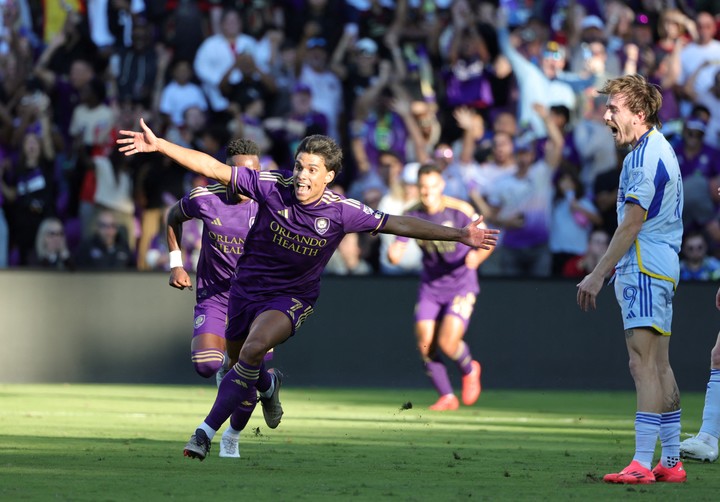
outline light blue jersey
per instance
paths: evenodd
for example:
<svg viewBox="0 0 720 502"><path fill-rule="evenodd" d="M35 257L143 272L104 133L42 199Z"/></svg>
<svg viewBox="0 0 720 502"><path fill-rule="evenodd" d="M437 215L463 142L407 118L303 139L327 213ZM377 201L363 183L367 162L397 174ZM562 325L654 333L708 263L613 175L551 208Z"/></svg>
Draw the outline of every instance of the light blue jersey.
<svg viewBox="0 0 720 502"><path fill-rule="evenodd" d="M682 215L684 197L680 171L675 152L663 135L653 127L640 138L635 148L625 157L621 174L617 202L618 224L624 220L624 204L629 203L639 204L646 212L645 220L633 247L619 260L615 273L624 274L640 272L654 278L670 281L676 288L679 278L679 261L678 254L681 246L683 230Z"/></svg>

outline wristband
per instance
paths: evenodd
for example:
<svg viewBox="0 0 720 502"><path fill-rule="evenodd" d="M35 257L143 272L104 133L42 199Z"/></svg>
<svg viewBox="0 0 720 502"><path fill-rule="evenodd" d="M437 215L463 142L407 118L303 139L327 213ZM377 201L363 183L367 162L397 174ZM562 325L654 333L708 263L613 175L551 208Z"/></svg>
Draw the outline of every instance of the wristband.
<svg viewBox="0 0 720 502"><path fill-rule="evenodd" d="M169 268L183 267L182 253L179 249L174 251L170 251L169 256Z"/></svg>

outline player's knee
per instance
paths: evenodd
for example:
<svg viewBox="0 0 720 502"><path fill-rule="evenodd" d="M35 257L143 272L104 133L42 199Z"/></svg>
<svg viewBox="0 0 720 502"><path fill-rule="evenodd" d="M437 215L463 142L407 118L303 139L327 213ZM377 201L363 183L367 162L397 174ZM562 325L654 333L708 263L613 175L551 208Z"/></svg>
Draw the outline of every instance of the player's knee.
<svg viewBox="0 0 720 502"><path fill-rule="evenodd" d="M208 378L216 374L222 366L224 361L224 352L217 349L205 349L203 350L193 351L191 355L191 359L196 372L203 377Z"/></svg>
<svg viewBox="0 0 720 502"><path fill-rule="evenodd" d="M271 347L267 347L263 342L256 340L246 340L240 352L240 359L251 364L259 365L263 360L264 356Z"/></svg>
<svg viewBox="0 0 720 502"><path fill-rule="evenodd" d="M658 374L658 366L652 361L648 360L648 358L642 358L638 356L631 355L628 364L631 375L635 381L636 385L644 382L653 376Z"/></svg>

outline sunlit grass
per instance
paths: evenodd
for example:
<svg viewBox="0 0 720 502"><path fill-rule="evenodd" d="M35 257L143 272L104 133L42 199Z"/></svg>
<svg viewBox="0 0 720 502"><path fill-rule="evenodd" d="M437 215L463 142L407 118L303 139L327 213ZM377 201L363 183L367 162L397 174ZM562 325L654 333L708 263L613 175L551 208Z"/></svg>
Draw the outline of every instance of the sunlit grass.
<svg viewBox="0 0 720 502"><path fill-rule="evenodd" d="M218 459L216 445L203 463L182 457L183 444L209 410L216 392L212 386L40 385L0 385L0 500L283 500L601 500L636 497L669 497L681 500L716 500L720 489L720 464L688 464L689 482L685 485L659 485L641 488L606 485L600 481L603 474L627 465L634 449L634 397L633 393L522 391L485 391L476 405L453 412L433 412L426 410L436 397L428 390L386 389L283 389L282 400L286 413L279 428L267 429L258 410L241 437L241 460ZM684 395L683 428L694 432L699 427L703 395Z"/></svg>

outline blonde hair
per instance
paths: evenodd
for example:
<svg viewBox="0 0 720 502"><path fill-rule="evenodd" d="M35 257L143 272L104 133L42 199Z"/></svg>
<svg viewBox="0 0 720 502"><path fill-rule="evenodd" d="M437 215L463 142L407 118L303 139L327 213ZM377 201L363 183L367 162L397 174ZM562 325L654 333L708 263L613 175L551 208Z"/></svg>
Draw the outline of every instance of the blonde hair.
<svg viewBox="0 0 720 502"><path fill-rule="evenodd" d="M46 239L48 233L53 226L59 226L62 231L64 231L63 223L57 217L49 217L42 220L37 230L35 242L35 249L37 258L41 260L50 256L50 254L47 248ZM66 247L65 241L65 237L63 236L64 247Z"/></svg>
<svg viewBox="0 0 720 502"><path fill-rule="evenodd" d="M658 25L658 33L662 39L668 35L665 29L664 21L669 21L678 25L678 33L680 37L684 36L687 33L686 24L689 19L678 9L668 9L661 12Z"/></svg>
<svg viewBox="0 0 720 502"><path fill-rule="evenodd" d="M642 75L634 74L608 80L598 92L599 94L620 96L624 104L632 113L636 114L643 113L645 116L645 124L649 126L656 126L660 128L662 124L659 118L659 111L662 106L663 99L659 86L648 82Z"/></svg>

